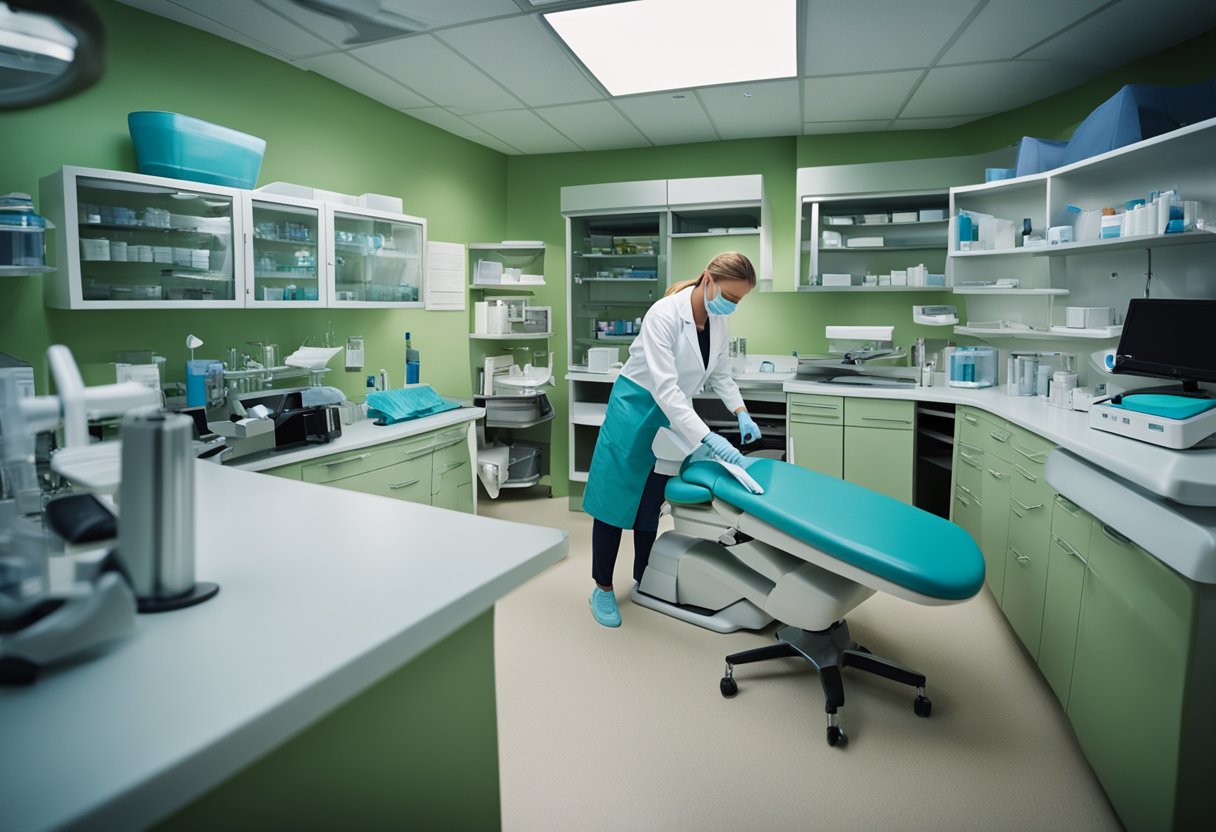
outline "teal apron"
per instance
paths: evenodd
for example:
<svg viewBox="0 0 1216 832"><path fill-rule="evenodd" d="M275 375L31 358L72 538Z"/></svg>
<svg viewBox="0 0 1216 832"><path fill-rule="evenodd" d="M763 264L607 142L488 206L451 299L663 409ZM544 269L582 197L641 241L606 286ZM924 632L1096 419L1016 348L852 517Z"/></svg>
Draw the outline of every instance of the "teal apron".
<svg viewBox="0 0 1216 832"><path fill-rule="evenodd" d="M619 375L613 386L604 421L594 450L583 500L583 509L594 518L622 529L632 529L645 484L657 460L651 447L659 429L671 425L650 392L635 382Z"/></svg>

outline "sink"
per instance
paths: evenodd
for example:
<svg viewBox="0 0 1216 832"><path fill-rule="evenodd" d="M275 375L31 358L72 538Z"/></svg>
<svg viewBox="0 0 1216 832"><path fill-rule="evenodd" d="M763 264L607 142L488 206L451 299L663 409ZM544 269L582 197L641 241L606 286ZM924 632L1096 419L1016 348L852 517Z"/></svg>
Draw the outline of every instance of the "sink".
<svg viewBox="0 0 1216 832"><path fill-rule="evenodd" d="M501 386L522 389L529 389L548 384L552 381L552 373L548 367L538 368L529 367L525 371L495 376L493 382L496 387Z"/></svg>

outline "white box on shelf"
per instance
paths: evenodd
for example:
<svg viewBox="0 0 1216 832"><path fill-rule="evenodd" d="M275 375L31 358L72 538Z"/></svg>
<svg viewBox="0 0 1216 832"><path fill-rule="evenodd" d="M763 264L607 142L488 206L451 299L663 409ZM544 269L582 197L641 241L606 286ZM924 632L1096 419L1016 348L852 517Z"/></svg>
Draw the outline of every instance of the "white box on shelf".
<svg viewBox="0 0 1216 832"><path fill-rule="evenodd" d="M917 211L902 211L900 212L892 212L891 219L892 223L914 222L918 220L919 215Z"/></svg>
<svg viewBox="0 0 1216 832"><path fill-rule="evenodd" d="M496 285L502 283L503 265L501 262L488 260L481 260L477 262L474 282L477 284Z"/></svg>
<svg viewBox="0 0 1216 832"><path fill-rule="evenodd" d="M892 270L891 275L891 286L905 286L909 285L908 270Z"/></svg>
<svg viewBox="0 0 1216 832"><path fill-rule="evenodd" d="M850 286L852 283L852 274L830 273L825 273L821 275L821 285L826 286L833 286L837 287L844 286Z"/></svg>
<svg viewBox="0 0 1216 832"><path fill-rule="evenodd" d="M825 224L828 225L854 225L854 217L836 216L829 216L824 218Z"/></svg>
<svg viewBox="0 0 1216 832"><path fill-rule="evenodd" d="M841 247L843 238L840 232L834 231L826 230L822 232L822 237L821 246L827 248L837 248Z"/></svg>
<svg viewBox="0 0 1216 832"><path fill-rule="evenodd" d="M884 237L850 237L846 243L846 247L851 248L882 247L884 243Z"/></svg>
<svg viewBox="0 0 1216 832"><path fill-rule="evenodd" d="M522 285L544 285L544 275L526 274L520 273L518 282Z"/></svg>
<svg viewBox="0 0 1216 832"><path fill-rule="evenodd" d="M921 209L919 212L919 221L937 221L946 219L945 213L945 209Z"/></svg>
<svg viewBox="0 0 1216 832"><path fill-rule="evenodd" d="M373 193L365 193L358 196L358 206L365 208L399 214L404 214L403 200L399 197Z"/></svg>
<svg viewBox="0 0 1216 832"><path fill-rule="evenodd" d="M889 214L885 213L872 213L868 214L864 214L862 218L864 223L885 223L889 222Z"/></svg>

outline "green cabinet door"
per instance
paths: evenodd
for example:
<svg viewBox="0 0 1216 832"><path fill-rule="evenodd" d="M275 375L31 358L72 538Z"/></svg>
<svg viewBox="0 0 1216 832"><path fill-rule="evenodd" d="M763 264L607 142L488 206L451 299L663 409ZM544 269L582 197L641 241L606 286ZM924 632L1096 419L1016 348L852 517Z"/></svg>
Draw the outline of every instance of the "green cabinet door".
<svg viewBox="0 0 1216 832"><path fill-rule="evenodd" d="M1025 511L1016 501L1009 509L1008 545L1001 601L1002 610L1031 656L1037 658L1039 653L1044 604L1048 572L1050 527L1045 514L1041 509L1035 512Z"/></svg>
<svg viewBox="0 0 1216 832"><path fill-rule="evenodd" d="M329 486L429 505L431 501L431 455L427 453L419 457L364 473L327 482Z"/></svg>
<svg viewBox="0 0 1216 832"><path fill-rule="evenodd" d="M966 490L963 486L959 485L955 490L955 497L952 507L951 520L969 533L979 546L981 542L982 516L982 507L975 495Z"/></svg>
<svg viewBox="0 0 1216 832"><path fill-rule="evenodd" d="M1038 660L1039 667L1064 708L1068 707L1086 562L1083 550L1066 540L1053 530L1049 553L1047 581L1044 598L1042 631Z"/></svg>
<svg viewBox="0 0 1216 832"><path fill-rule="evenodd" d="M470 462L466 430L462 430L439 437L441 444L434 453L432 462L431 501L432 506L473 513L472 487L472 467Z"/></svg>
<svg viewBox="0 0 1216 832"><path fill-rule="evenodd" d="M844 429L844 479L895 498L911 505L913 501L913 430L849 426Z"/></svg>
<svg viewBox="0 0 1216 832"><path fill-rule="evenodd" d="M998 603L1002 601L1008 545L1008 532L1010 507L1011 464L986 450L980 498L982 510L980 547L986 563L986 575L989 586Z"/></svg>
<svg viewBox="0 0 1216 832"><path fill-rule="evenodd" d="M1182 713L1195 603L1194 586L1157 559L1099 522L1094 524L1082 596L1068 713L1082 748L1128 832L1151 832L1173 828Z"/></svg>
<svg viewBox="0 0 1216 832"><path fill-rule="evenodd" d="M811 423L792 417L788 427L791 446L792 462L799 466L838 478L843 477L843 427L839 425Z"/></svg>

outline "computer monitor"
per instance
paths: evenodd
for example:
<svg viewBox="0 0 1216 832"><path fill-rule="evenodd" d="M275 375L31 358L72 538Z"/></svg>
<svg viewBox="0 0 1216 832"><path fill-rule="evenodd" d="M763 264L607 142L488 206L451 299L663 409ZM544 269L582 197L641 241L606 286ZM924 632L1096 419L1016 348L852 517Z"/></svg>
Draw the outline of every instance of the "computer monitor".
<svg viewBox="0 0 1216 832"><path fill-rule="evenodd" d="M1198 382L1216 382L1216 300L1184 299L1132 299L1129 305L1115 359L1114 372L1175 380L1181 382L1181 392L1199 394Z"/></svg>

